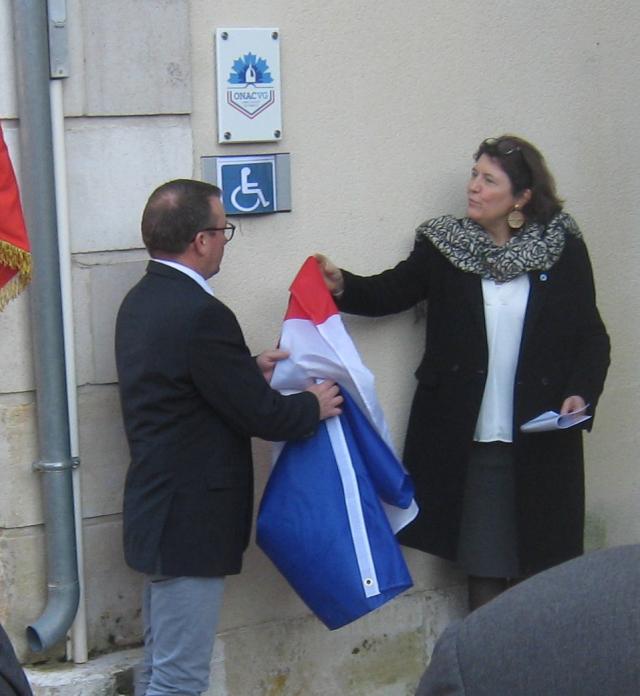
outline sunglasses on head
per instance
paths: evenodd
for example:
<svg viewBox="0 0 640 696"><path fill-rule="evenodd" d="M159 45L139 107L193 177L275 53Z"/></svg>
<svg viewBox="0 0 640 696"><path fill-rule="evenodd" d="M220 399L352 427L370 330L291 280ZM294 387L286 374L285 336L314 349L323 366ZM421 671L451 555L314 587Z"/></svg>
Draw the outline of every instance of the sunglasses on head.
<svg viewBox="0 0 640 696"><path fill-rule="evenodd" d="M520 146L512 140L508 139L504 139L488 138L483 141L481 145L481 149L489 149L494 150L504 157L512 154L515 152L521 152Z"/></svg>

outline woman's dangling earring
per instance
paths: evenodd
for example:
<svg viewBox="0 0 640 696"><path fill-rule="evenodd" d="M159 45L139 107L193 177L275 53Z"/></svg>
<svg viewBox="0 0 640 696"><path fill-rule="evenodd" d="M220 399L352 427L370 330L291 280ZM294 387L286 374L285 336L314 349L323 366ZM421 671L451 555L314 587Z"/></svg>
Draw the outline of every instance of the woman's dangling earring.
<svg viewBox="0 0 640 696"><path fill-rule="evenodd" d="M507 223L510 228L514 230L520 229L524 224L525 220L525 216L519 208L517 203L509 214L507 218Z"/></svg>

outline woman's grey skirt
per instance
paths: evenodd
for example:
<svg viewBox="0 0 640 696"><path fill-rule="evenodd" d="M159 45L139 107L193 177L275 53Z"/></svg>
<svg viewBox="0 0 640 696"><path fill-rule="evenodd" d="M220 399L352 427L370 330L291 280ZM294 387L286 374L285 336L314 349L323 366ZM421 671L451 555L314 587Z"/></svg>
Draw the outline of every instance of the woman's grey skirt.
<svg viewBox="0 0 640 696"><path fill-rule="evenodd" d="M483 443L474 441L467 472L458 549L458 564L467 574L482 577L510 578L519 577L517 548L513 449L511 443L495 442Z"/></svg>

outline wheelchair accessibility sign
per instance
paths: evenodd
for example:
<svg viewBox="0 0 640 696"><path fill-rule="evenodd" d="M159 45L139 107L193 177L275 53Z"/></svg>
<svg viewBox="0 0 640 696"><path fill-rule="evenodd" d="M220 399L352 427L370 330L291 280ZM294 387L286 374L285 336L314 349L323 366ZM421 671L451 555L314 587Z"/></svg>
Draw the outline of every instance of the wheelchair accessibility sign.
<svg viewBox="0 0 640 696"><path fill-rule="evenodd" d="M216 184L223 190L222 201L227 215L251 215L290 210L290 191L289 158L288 154L272 155L203 157L203 179Z"/></svg>
<svg viewBox="0 0 640 696"><path fill-rule="evenodd" d="M218 164L220 173L218 179L221 183L225 212L232 214L245 214L275 212L276 208L275 170L274 161L270 157L264 160L256 158L233 158L234 162L226 162L220 158Z"/></svg>

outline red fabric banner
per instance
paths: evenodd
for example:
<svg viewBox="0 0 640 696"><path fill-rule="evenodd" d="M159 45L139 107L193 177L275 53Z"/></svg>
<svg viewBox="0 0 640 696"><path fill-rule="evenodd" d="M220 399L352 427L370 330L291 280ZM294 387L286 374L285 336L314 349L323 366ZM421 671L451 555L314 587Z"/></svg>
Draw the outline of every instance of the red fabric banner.
<svg viewBox="0 0 640 696"><path fill-rule="evenodd" d="M0 311L25 288L31 278L31 259L30 248L15 175L6 144L0 127Z"/></svg>

